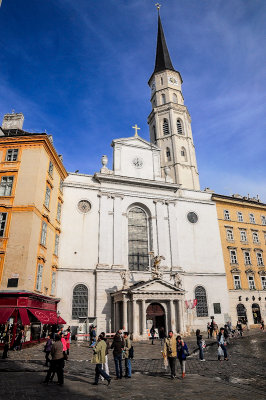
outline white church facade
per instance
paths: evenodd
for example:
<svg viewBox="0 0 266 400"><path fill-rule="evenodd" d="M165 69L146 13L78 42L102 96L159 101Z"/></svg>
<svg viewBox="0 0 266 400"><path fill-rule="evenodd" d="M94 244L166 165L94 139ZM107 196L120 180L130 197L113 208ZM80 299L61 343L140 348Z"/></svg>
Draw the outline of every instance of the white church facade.
<svg viewBox="0 0 266 400"><path fill-rule="evenodd" d="M137 135L137 127L135 136L113 140L113 166L109 170L107 156L102 156L102 169L93 175L79 174L69 174L64 184L64 204L62 212L62 231L59 252L60 265L58 269L57 295L60 299L59 310L68 324L82 331L89 322L97 326L97 331L113 332L123 327L132 333L134 339L145 338L151 325L183 333L200 328L204 330L212 315L219 326L229 319L229 307L225 271L215 204L211 199L211 193L200 191L199 180L189 114L184 104L181 88L182 80L180 73L174 70L169 56L159 16L156 60L155 69L150 79L152 111L148 118L151 142L146 141ZM153 269L155 256L161 256L159 267ZM193 310L189 307L196 298L197 304Z"/></svg>

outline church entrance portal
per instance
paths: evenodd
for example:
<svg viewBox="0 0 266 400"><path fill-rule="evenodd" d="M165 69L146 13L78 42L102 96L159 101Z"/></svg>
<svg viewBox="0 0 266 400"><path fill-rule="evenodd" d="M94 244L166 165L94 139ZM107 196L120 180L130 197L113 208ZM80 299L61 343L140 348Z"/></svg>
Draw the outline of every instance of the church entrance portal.
<svg viewBox="0 0 266 400"><path fill-rule="evenodd" d="M165 331L165 312L163 307L158 303L151 303L148 307L146 313L147 324L147 328L150 330L152 326L159 331L161 327L163 327Z"/></svg>

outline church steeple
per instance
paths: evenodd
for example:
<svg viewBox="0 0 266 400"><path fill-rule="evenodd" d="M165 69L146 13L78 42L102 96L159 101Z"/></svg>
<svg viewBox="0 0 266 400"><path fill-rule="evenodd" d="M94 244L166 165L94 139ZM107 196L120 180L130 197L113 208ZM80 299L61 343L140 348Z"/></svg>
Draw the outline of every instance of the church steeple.
<svg viewBox="0 0 266 400"><path fill-rule="evenodd" d="M175 70L172 64L171 60L167 46L161 21L161 19L159 13L158 14L158 25L157 42L156 59L155 64L154 73L160 72L167 69L171 70Z"/></svg>

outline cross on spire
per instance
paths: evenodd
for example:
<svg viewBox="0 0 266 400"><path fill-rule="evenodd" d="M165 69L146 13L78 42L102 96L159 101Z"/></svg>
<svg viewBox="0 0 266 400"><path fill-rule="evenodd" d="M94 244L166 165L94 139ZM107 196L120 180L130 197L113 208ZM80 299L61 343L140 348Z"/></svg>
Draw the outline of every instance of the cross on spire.
<svg viewBox="0 0 266 400"><path fill-rule="evenodd" d="M133 136L137 137L138 135L138 130L140 130L140 129L137 125L136 123L135 126L132 126L133 129L135 129L135 135Z"/></svg>
<svg viewBox="0 0 266 400"><path fill-rule="evenodd" d="M161 9L161 4L157 3L155 5L159 13L160 7Z"/></svg>

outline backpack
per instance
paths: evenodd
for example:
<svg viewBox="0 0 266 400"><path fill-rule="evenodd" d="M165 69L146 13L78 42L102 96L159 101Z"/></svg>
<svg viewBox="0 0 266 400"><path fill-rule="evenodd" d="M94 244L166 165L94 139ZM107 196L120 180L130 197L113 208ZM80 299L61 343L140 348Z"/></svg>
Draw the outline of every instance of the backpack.
<svg viewBox="0 0 266 400"><path fill-rule="evenodd" d="M129 356L128 354L129 359L133 359L134 357L134 349L132 345L129 350Z"/></svg>

